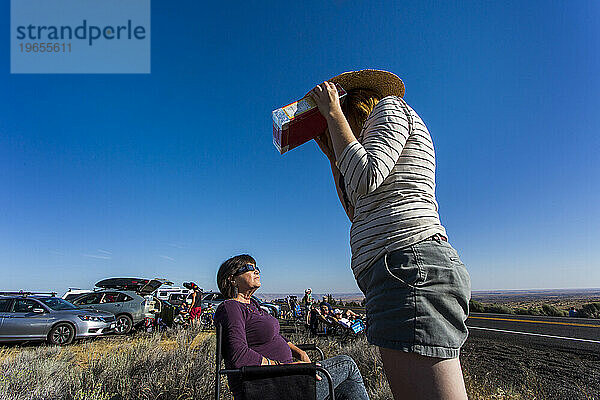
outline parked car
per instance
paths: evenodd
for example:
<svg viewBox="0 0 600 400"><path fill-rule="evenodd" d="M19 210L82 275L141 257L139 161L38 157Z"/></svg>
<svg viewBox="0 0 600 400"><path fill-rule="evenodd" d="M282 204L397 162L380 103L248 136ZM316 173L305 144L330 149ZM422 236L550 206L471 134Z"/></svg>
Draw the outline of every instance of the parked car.
<svg viewBox="0 0 600 400"><path fill-rule="evenodd" d="M52 344L59 345L66 345L77 339L98 336L112 331L116 328L115 316L109 312L80 309L68 301L55 296L55 293L9 292L0 292L0 341L4 342L23 341L47 341Z"/></svg>
<svg viewBox="0 0 600 400"><path fill-rule="evenodd" d="M202 294L201 307L203 308L208 307L209 304L213 306L215 310L225 299L223 295L219 292L215 292L209 291L210 292L205 292Z"/></svg>
<svg viewBox="0 0 600 400"><path fill-rule="evenodd" d="M108 278L95 284L101 289L78 297L72 302L81 308L108 311L116 315L116 323L115 334L127 334L135 327L142 326L147 319L154 319L159 315L169 326L175 315L174 307L166 302L155 297L151 294L164 284L172 285L172 283L163 279L117 278Z"/></svg>
<svg viewBox="0 0 600 400"><path fill-rule="evenodd" d="M279 305L272 303L263 301L255 296L251 297L256 300L260 305L261 308L276 318L279 318L281 313L281 308Z"/></svg>
<svg viewBox="0 0 600 400"><path fill-rule="evenodd" d="M172 293L169 295L168 302L171 304L175 306L180 306L185 303L191 304L192 302L192 295L191 293L187 294L179 293Z"/></svg>
<svg viewBox="0 0 600 400"><path fill-rule="evenodd" d="M81 309L88 309L99 310L113 313L116 317L116 324L115 333L120 334L127 334L136 326L143 324L145 318L154 316L149 311L149 303L147 307L148 300L133 291L103 290L81 295L72 302Z"/></svg>
<svg viewBox="0 0 600 400"><path fill-rule="evenodd" d="M158 299L162 300L166 300L170 301L171 297L174 295L178 295L186 297L188 294L192 293L192 290L186 288L180 287L162 287L157 289L154 294Z"/></svg>

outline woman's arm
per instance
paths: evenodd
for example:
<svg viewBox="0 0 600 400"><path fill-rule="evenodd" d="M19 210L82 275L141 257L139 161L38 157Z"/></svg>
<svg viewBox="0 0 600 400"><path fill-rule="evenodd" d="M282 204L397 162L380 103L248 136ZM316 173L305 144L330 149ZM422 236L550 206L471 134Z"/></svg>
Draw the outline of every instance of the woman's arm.
<svg viewBox="0 0 600 400"><path fill-rule="evenodd" d="M339 104L339 97L334 85L326 82L314 88L311 93L322 114L327 120L327 124L336 158L336 164L343 175L348 186L358 195L365 195L375 191L389 175L399 158L409 135L408 111L403 100L393 96L385 97L375 106L364 127L364 138L360 144L354 137Z"/></svg>
<svg viewBox="0 0 600 400"><path fill-rule="evenodd" d="M342 111L337 90L334 83L325 82L322 84L318 85L310 92L313 99L316 103L321 113L327 121L327 126L331 136L332 147L334 151L336 160L339 160L343 151L348 145L356 140L356 139Z"/></svg>
<svg viewBox="0 0 600 400"><path fill-rule="evenodd" d="M287 343L291 350L294 357L295 358L303 362L307 362L310 363L311 361L309 357L306 352L300 349L291 342L287 342Z"/></svg>
<svg viewBox="0 0 600 400"><path fill-rule="evenodd" d="M331 167L334 180L338 197L350 221L353 222L354 214L354 208L350 202L345 192L341 187L340 182L341 174L335 163L331 163Z"/></svg>
<svg viewBox="0 0 600 400"><path fill-rule="evenodd" d="M329 160L335 186L338 197L351 223L353 221L354 207L350 204L349 200L345 194L345 190L340 185L340 180L341 174L336 164L335 156L331 147L328 131L319 137L315 138L315 140L323 153L327 156Z"/></svg>

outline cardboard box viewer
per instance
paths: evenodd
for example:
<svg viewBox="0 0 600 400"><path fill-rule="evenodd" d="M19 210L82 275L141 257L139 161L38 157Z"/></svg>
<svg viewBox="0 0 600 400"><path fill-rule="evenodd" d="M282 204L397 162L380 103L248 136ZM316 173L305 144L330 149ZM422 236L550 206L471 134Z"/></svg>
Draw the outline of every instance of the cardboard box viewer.
<svg viewBox="0 0 600 400"><path fill-rule="evenodd" d="M323 133L327 125L325 118L320 113L314 100L309 96L305 97L293 103L275 110L272 112L273 124L273 142L278 151L282 154L311 140ZM346 94L346 93L340 85L336 84L341 102Z"/></svg>

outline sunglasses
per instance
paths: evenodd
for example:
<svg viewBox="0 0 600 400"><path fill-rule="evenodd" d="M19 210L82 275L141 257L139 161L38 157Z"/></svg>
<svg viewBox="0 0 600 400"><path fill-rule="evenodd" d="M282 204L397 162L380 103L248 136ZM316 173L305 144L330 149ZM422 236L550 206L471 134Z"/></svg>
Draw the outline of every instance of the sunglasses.
<svg viewBox="0 0 600 400"><path fill-rule="evenodd" d="M243 274L249 271L255 271L259 273L260 273L260 269L256 266L252 264L246 264L237 270L233 275L236 276Z"/></svg>

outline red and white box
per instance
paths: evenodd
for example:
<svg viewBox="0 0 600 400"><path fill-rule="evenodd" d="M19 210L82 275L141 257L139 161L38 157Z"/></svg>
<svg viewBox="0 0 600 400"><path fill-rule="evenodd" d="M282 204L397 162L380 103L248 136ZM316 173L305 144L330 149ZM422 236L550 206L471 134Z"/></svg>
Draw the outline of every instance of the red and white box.
<svg viewBox="0 0 600 400"><path fill-rule="evenodd" d="M327 126L326 120L319 111L315 102L309 95L295 102L275 110L272 112L273 124L273 143L279 152L282 154L311 140L323 133ZM340 85L335 84L341 101L346 94L344 90Z"/></svg>

